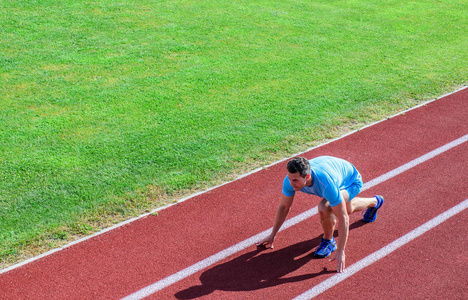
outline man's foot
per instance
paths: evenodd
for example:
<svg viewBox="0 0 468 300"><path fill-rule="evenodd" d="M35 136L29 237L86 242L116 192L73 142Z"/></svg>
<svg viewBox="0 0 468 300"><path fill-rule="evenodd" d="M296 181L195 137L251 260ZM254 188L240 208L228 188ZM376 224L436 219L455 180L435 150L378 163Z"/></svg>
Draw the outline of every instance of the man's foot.
<svg viewBox="0 0 468 300"><path fill-rule="evenodd" d="M377 196L373 196L377 199L377 205L374 207L368 208L365 213L363 219L363 221L368 223L373 222L376 220L377 215L377 211L382 205L384 201L384 199L382 196L378 195L375 195Z"/></svg>
<svg viewBox="0 0 468 300"><path fill-rule="evenodd" d="M320 258L325 258L327 257L333 252L337 249L335 240L332 236L332 240L327 240L323 238L322 239L321 243L317 249L314 254L315 257Z"/></svg>

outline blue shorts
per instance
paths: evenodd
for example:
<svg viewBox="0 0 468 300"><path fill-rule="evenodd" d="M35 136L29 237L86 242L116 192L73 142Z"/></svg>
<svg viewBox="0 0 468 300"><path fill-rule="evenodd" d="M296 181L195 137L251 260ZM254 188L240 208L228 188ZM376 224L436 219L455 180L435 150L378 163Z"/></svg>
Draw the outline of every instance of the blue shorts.
<svg viewBox="0 0 468 300"><path fill-rule="evenodd" d="M348 192L349 197L349 201L350 201L358 195L362 188L363 184L362 178L360 174L359 173L352 185L344 189Z"/></svg>

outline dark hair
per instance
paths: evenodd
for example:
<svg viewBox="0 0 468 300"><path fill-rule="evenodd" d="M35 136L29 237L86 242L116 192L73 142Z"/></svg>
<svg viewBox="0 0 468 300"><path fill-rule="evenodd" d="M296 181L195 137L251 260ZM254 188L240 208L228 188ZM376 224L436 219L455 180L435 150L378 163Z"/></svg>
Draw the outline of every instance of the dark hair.
<svg viewBox="0 0 468 300"><path fill-rule="evenodd" d="M306 158L302 157L296 157L294 158L288 162L287 167L288 172L292 173L296 173L299 172L300 176L304 178L307 176L305 175L311 174L311 171L309 162Z"/></svg>

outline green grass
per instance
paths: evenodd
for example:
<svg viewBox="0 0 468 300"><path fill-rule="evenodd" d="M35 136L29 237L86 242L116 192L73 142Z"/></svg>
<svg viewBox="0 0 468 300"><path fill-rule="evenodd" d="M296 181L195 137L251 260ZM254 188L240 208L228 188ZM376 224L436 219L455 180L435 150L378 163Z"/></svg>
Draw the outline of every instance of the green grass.
<svg viewBox="0 0 468 300"><path fill-rule="evenodd" d="M0 6L0 258L3 266L21 259L176 199L179 195L227 180L237 174L292 154L353 128L379 119L467 84L468 38L468 9L464 0L442 1L324 1L234 1L190 0L152 1L39 1L5 1Z"/></svg>

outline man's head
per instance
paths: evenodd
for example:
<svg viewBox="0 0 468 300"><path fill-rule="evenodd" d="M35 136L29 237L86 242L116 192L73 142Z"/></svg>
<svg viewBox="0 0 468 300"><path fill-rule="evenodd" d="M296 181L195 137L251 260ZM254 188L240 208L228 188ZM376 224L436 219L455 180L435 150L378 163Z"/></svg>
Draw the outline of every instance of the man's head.
<svg viewBox="0 0 468 300"><path fill-rule="evenodd" d="M307 185L311 184L311 170L310 165L308 160L302 157L297 157L288 162L287 166L288 174L288 178L292 187L295 191L299 191Z"/></svg>
<svg viewBox="0 0 468 300"><path fill-rule="evenodd" d="M298 173L301 177L305 178L306 176L311 174L311 170L309 162L306 158L302 157L296 157L289 161L287 165L287 169L289 173Z"/></svg>

